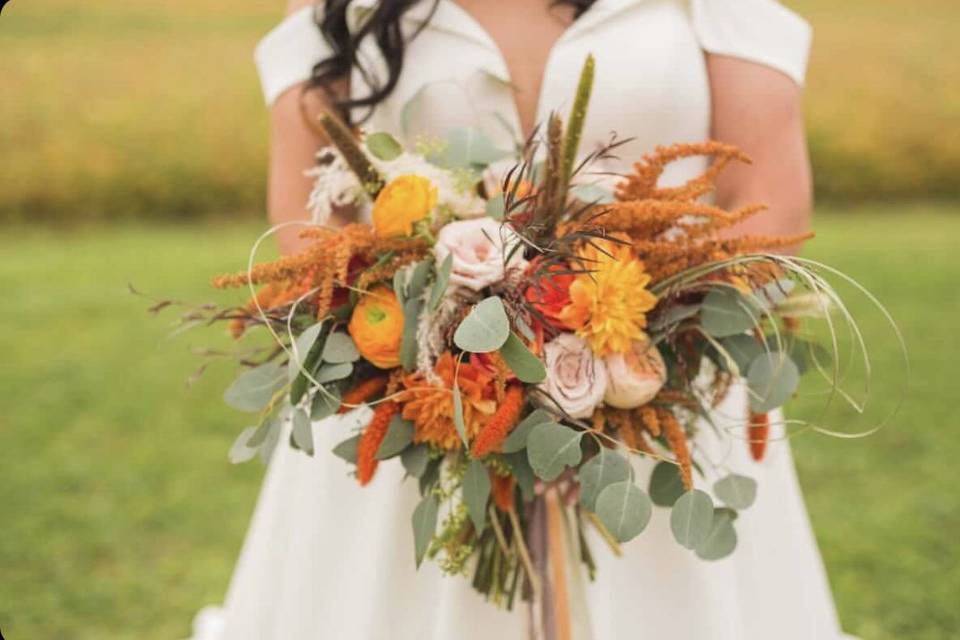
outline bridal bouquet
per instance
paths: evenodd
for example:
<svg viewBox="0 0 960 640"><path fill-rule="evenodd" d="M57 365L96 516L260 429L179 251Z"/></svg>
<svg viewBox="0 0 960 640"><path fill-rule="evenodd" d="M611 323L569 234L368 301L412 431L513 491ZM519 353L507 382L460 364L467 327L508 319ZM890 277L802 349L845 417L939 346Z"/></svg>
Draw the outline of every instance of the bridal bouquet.
<svg viewBox="0 0 960 640"><path fill-rule="evenodd" d="M792 397L804 372L819 372L830 380L838 358L804 332L805 319L848 312L811 262L775 253L807 237L735 237L724 232L764 209L758 205L729 212L701 201L727 163L748 160L731 146L712 142L657 148L609 190L589 180L591 165L617 148L616 141L577 163L579 139L592 85L593 61L586 62L569 119L551 116L537 142L505 155L474 130L455 130L447 140L405 149L387 132L355 136L330 116L320 120L334 146L320 154L312 203L317 223L304 227L302 252L215 279L217 288L248 286L254 294L245 306L220 311L236 337L260 328L270 332L275 348L247 366L224 395L230 406L259 415L259 424L242 431L230 453L235 462L268 455L283 437L306 455L315 455L312 422L354 411L361 428L332 452L351 464L359 486L372 482L381 464L401 464L423 497L411 516L417 563L430 558L451 574L468 574L475 588L500 605L511 607L517 597L535 600L571 557L594 572L584 529L593 528L613 548L643 533L655 506L668 508L675 541L707 561L722 558L735 550L737 512L752 505L757 483L744 475L714 472L712 486L704 486L711 460L699 459L692 439L731 387L748 391L749 410L737 428L713 426L761 460L775 411ZM705 174L677 188L657 183L668 162L697 155L715 158ZM372 221L333 228L323 221L337 207L347 207ZM640 485L630 458L638 456L657 460L648 484ZM555 535L571 555L555 556Z"/></svg>

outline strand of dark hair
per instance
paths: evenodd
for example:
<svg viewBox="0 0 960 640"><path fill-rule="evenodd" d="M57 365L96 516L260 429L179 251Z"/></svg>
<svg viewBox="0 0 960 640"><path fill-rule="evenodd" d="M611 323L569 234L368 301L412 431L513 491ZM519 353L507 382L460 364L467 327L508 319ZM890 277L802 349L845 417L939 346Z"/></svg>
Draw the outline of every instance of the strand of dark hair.
<svg viewBox="0 0 960 640"><path fill-rule="evenodd" d="M363 20L355 33L350 32L347 16L353 0L327 0L317 10L316 21L321 34L332 50L331 55L316 65L306 89L319 89L326 93L341 117L348 123L366 120L377 105L388 97L395 89L404 65L404 56L408 40L416 37L429 21L441 0L379 0ZM359 43L371 37L386 67L386 79L377 77L358 56ZM420 2L432 2L428 18L409 37L405 36L401 25L403 14ZM355 68L367 89L366 93L351 91L351 95L339 95L330 89L336 83L349 77ZM594 4L595 0L555 0L554 5L572 6L577 19ZM356 110L361 110L362 118L353 117Z"/></svg>

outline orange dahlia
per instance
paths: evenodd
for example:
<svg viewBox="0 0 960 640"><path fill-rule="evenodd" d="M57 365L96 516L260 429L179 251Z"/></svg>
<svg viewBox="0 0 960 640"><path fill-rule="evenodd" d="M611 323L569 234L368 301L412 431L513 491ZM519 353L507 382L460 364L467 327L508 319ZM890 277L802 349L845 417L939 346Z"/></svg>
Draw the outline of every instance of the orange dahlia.
<svg viewBox="0 0 960 640"><path fill-rule="evenodd" d="M406 388L402 395L403 417L414 422L414 441L428 443L445 450L457 450L463 446L454 424L453 390L455 378L461 394L467 437L471 440L479 433L487 419L496 411L494 376L485 368L466 361L462 361L456 374L457 362L451 353L446 352L438 360L434 370L440 380L439 384L431 384L420 372L405 376L403 383Z"/></svg>
<svg viewBox="0 0 960 640"><path fill-rule="evenodd" d="M612 241L594 242L577 252L582 264L590 273L577 275L569 289L570 303L561 310L559 318L589 344L593 352L599 356L627 352L635 341L645 341L646 313L654 308L658 299L647 288L651 278L645 270L644 263L635 256L630 246Z"/></svg>

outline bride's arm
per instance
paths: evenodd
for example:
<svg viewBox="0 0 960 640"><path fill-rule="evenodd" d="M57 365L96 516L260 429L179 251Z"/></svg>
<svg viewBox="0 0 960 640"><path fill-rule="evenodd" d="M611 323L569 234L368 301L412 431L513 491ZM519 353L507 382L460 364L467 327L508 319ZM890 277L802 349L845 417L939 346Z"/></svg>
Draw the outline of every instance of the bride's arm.
<svg viewBox="0 0 960 640"><path fill-rule="evenodd" d="M767 203L769 210L756 216L736 229L737 233L789 235L808 231L812 204L812 182L802 114L802 90L790 77L769 67L736 58L710 54L707 59L713 102L712 136L715 140L736 145L753 159L753 165L733 164L720 177L717 194L718 204L728 209L755 202Z"/></svg>
<svg viewBox="0 0 960 640"><path fill-rule="evenodd" d="M315 152L328 142L312 128L304 118L305 111L311 119L330 106L326 98L318 91L303 92L303 83L292 87L279 96L270 109L270 136L267 208L271 223L276 224L292 221L309 219L306 205L312 185L312 180L303 173L315 164ZM292 226L277 233L282 253L291 253L301 247L298 236L303 227ZM311 4L311 0L292 0L288 5L287 12L291 13ZM344 217L334 214L332 224L342 223ZM332 87L335 92L346 91L346 82L342 86ZM305 110L300 107L303 100Z"/></svg>

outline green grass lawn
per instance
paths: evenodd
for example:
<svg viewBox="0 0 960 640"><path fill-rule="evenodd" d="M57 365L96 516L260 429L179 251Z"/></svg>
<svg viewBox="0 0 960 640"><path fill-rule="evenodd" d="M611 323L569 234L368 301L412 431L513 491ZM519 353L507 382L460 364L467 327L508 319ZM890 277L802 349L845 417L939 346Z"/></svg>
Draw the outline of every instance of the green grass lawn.
<svg viewBox="0 0 960 640"><path fill-rule="evenodd" d="M144 314L145 302L125 292L129 281L144 291L201 301L216 298L205 284L212 273L240 268L259 226L222 221L205 225L96 228L61 234L49 229L5 228L0 237L0 288L9 299L0 320L5 359L0 370L0 507L0 626L9 639L182 638L197 607L221 600L256 496L261 470L257 464L231 468L225 452L245 420L221 406L220 393L231 372L227 366L214 367L189 390L183 383L199 361L190 348L229 343L213 331L166 338L171 315L155 318ZM916 206L908 209L825 212L818 221L819 236L808 255L826 260L861 280L885 301L900 322L910 345L915 373L910 400L894 425L867 440L843 441L815 435L798 438L795 449L813 520L830 572L844 626L867 640L929 640L957 637L960 552L955 541L960 522L956 461L960 455L955 403L956 375L951 369L958 345L956 318L960 317L960 217L956 207ZM882 341L871 346L880 371L898 374L894 345ZM881 375L874 393L882 410L897 391L898 375ZM864 325L872 333L881 326L868 318Z"/></svg>

